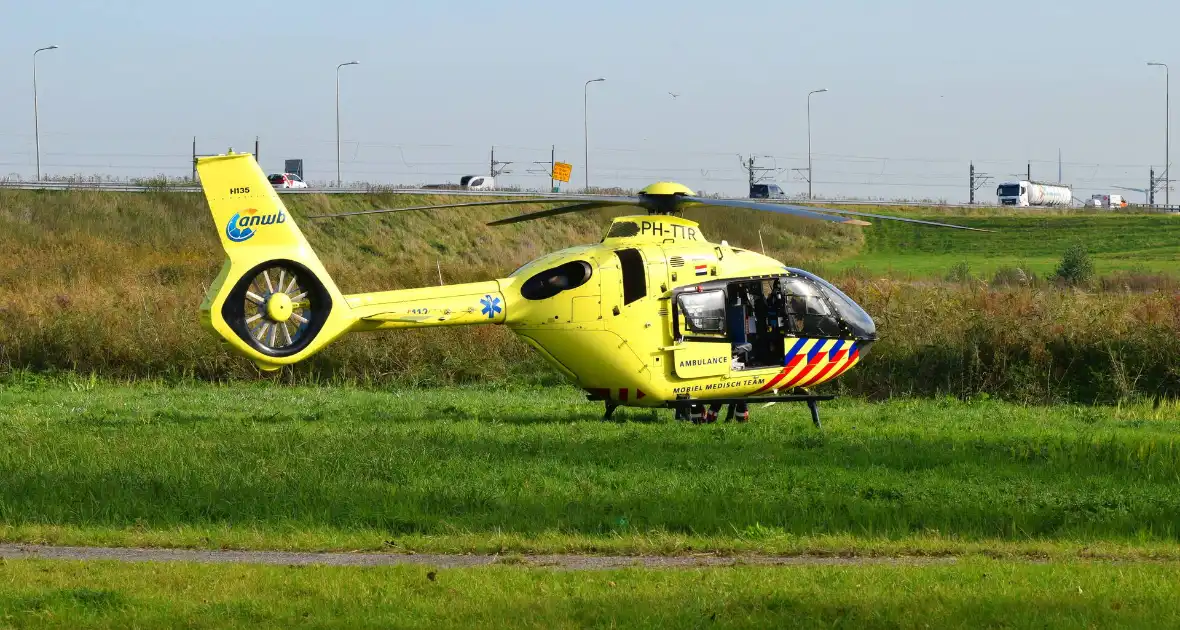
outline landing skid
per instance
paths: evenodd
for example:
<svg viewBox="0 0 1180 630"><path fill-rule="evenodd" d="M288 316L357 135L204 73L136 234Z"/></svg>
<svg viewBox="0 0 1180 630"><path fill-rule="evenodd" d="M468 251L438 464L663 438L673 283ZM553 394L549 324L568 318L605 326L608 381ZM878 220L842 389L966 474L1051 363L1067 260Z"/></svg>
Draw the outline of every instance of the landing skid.
<svg viewBox="0 0 1180 630"><path fill-rule="evenodd" d="M665 406L676 410L676 419L681 420L692 419L692 411L694 407L703 407L707 405L728 405L726 421L734 420L735 409L738 404L748 404L783 402L806 402L810 411L812 420L816 428L822 428L817 402L834 400L836 395L777 395L742 398L724 398L698 399L684 398L666 402Z"/></svg>
<svg viewBox="0 0 1180 630"><path fill-rule="evenodd" d="M674 409L676 419L701 423L704 416L706 407L718 407L728 405L725 421L734 421L736 406L762 403L789 402L806 402L809 409L814 426L822 429L817 402L834 400L836 395L776 395L742 398L724 398L702 399L683 398L663 403L665 407ZM610 420L616 409L623 405L589 394L587 400L602 400L605 404L603 420Z"/></svg>

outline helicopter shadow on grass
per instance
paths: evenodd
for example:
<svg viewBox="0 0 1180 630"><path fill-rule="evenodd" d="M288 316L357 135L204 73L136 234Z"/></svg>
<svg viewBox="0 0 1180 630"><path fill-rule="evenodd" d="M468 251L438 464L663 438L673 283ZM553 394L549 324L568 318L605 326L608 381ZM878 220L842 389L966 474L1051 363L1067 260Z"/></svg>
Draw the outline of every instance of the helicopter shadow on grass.
<svg viewBox="0 0 1180 630"><path fill-rule="evenodd" d="M494 425L501 424L521 426L538 425L569 425L583 423L624 424L660 424L673 422L671 412L664 413L659 409L617 409L611 418L604 418L601 408L591 407L565 408L549 413L529 409L500 414L490 414L486 412L474 412L467 408L454 405L441 405L427 409L427 415L457 421L479 421Z"/></svg>

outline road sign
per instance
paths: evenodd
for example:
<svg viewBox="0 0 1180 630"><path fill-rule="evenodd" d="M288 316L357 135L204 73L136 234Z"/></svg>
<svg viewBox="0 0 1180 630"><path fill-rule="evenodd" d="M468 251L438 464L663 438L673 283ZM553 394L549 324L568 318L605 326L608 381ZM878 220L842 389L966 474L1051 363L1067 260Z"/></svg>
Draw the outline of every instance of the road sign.
<svg viewBox="0 0 1180 630"><path fill-rule="evenodd" d="M302 179L304 178L303 167L303 159L286 159L284 163L284 172L296 174Z"/></svg>
<svg viewBox="0 0 1180 630"><path fill-rule="evenodd" d="M553 164L553 179L563 182L569 182L572 170L571 164L558 162Z"/></svg>

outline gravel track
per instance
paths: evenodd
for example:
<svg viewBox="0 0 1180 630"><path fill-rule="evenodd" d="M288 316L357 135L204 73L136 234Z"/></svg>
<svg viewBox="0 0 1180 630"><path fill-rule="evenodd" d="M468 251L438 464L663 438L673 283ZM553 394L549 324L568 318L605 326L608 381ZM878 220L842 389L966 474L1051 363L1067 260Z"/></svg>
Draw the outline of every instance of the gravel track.
<svg viewBox="0 0 1180 630"><path fill-rule="evenodd" d="M307 552L85 547L52 546L23 544L0 544L0 559L108 560L127 562L187 562L220 564L227 563L291 566L303 565L366 566L418 565L439 568L458 568L499 565L581 570L596 570L633 567L656 568L687 568L741 566L860 565L897 564L918 565L955 563L955 557L924 558L918 557L731 556L727 557L711 555L679 556L598 556L565 554L543 555L515 554L501 555L397 554L393 553Z"/></svg>

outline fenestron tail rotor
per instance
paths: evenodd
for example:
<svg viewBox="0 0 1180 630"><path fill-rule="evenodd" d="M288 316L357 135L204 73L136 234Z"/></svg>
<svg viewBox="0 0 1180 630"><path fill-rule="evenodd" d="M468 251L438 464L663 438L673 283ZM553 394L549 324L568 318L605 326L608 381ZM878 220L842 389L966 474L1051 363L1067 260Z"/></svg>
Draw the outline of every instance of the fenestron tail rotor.
<svg viewBox="0 0 1180 630"><path fill-rule="evenodd" d="M298 352L307 346L321 329L331 306L331 299L323 284L309 269L293 261L271 260L258 265L242 276L228 295L222 313L224 319L240 338L268 357L284 357Z"/></svg>
<svg viewBox="0 0 1180 630"><path fill-rule="evenodd" d="M693 191L682 185L670 182L660 182L646 187L636 196L583 195L523 198L372 210L310 217L317 219L400 212L486 206L502 206L540 204L550 204L554 207L490 222L491 227L585 211L630 206L642 208L652 215L678 214L688 207L717 207L751 209L849 225L868 226L872 224L855 217L862 217L924 225L982 232L992 232L989 230L938 222L823 207L814 207L733 199L720 199L697 197Z"/></svg>
<svg viewBox="0 0 1180 630"><path fill-rule="evenodd" d="M283 265L277 265L261 270L250 283L244 295L243 315L251 337L270 351L281 350L300 344L308 335L312 317L310 292L301 281L297 273Z"/></svg>

